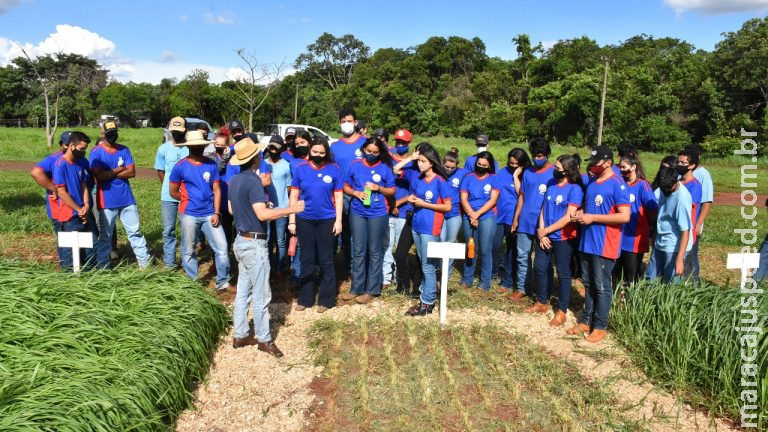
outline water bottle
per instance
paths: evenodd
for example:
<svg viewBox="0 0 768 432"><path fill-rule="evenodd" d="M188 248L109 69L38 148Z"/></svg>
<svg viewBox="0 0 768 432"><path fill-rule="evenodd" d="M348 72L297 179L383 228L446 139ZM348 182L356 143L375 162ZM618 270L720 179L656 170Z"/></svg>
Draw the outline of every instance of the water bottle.
<svg viewBox="0 0 768 432"><path fill-rule="evenodd" d="M366 206L370 206L371 204L371 199L372 191L368 188L366 187L364 190L365 194L366 192L366 197L363 201L363 205Z"/></svg>
<svg viewBox="0 0 768 432"><path fill-rule="evenodd" d="M297 244L298 242L297 235L296 237L295 235L290 237L287 253L288 256L293 257L296 255Z"/></svg>
<svg viewBox="0 0 768 432"><path fill-rule="evenodd" d="M474 239L475 238L471 237L468 239L467 246L467 258L471 258L469 259L475 258L475 244Z"/></svg>

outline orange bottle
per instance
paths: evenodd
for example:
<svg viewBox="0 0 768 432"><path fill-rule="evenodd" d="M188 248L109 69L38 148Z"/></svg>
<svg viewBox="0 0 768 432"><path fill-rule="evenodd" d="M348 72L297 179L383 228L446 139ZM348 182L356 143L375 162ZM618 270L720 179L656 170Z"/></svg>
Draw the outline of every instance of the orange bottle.
<svg viewBox="0 0 768 432"><path fill-rule="evenodd" d="M293 257L296 255L297 244L298 240L296 235L290 237L287 253L288 256Z"/></svg>
<svg viewBox="0 0 768 432"><path fill-rule="evenodd" d="M475 247L474 238L470 237L467 244L467 258L474 258L475 256Z"/></svg>

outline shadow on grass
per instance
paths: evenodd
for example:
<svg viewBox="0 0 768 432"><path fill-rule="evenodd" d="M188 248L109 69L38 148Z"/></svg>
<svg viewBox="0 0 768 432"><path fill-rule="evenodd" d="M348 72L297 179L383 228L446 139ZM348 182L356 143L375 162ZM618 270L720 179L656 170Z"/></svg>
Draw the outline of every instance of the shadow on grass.
<svg viewBox="0 0 768 432"><path fill-rule="evenodd" d="M0 211L11 213L30 207L38 207L46 201L42 195L28 192L11 196L4 196L0 197Z"/></svg>

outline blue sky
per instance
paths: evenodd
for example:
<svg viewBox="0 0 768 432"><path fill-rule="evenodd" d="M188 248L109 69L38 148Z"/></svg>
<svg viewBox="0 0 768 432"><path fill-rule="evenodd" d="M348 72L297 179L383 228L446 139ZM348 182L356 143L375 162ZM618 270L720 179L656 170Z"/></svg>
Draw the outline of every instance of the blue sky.
<svg viewBox="0 0 768 432"><path fill-rule="evenodd" d="M214 82L233 75L238 64L234 50L241 47L253 52L264 63L285 63L288 74L295 58L322 33L327 31L338 36L349 32L373 49L385 47L404 48L422 43L431 36L479 37L485 42L488 55L509 59L516 57L511 39L518 33L528 33L534 42L540 41L549 46L556 41L586 35L601 44L616 44L632 36L643 33L659 37L669 36L685 40L704 50L712 50L723 32L738 30L746 19L766 16L768 0L572 0L506 1L394 0L374 2L270 1L228 1L168 0L117 2L33 0L0 0L0 66L19 54L18 41L32 55L66 51L92 56L107 66L117 80L158 82L163 77L181 78L194 68L208 69Z"/></svg>

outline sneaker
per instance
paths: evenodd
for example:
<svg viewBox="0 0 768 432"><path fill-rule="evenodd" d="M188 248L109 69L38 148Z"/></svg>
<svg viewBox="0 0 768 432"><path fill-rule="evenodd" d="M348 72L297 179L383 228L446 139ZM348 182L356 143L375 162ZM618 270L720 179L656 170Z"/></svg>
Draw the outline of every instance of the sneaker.
<svg viewBox="0 0 768 432"><path fill-rule="evenodd" d="M434 305L428 305L420 302L407 310L406 316L424 316L433 312Z"/></svg>

